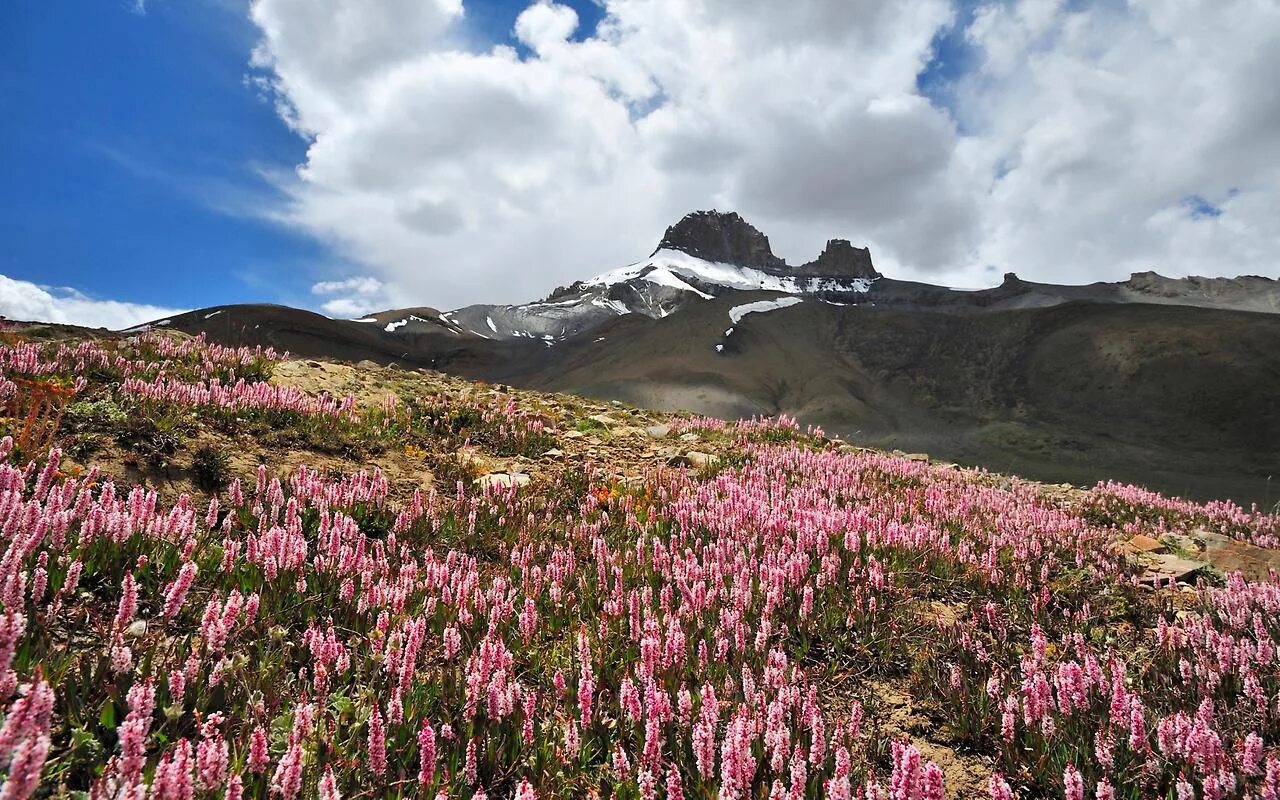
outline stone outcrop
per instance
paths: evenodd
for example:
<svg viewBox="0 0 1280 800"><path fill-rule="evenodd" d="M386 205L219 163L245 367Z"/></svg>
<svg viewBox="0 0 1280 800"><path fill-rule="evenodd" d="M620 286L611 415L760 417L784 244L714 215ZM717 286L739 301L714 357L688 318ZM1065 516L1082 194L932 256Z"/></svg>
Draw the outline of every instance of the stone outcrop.
<svg viewBox="0 0 1280 800"><path fill-rule="evenodd" d="M772 254L768 237L733 212L723 213L713 210L690 213L668 228L657 249L677 250L708 261L734 264L747 267L783 269L787 266L782 259Z"/></svg>
<svg viewBox="0 0 1280 800"><path fill-rule="evenodd" d="M795 268L794 273L802 275L827 277L872 279L882 277L874 268L869 248L855 248L848 240L834 239L828 241L824 251L816 260Z"/></svg>
<svg viewBox="0 0 1280 800"><path fill-rule="evenodd" d="M828 241L825 249L817 259L797 267L791 267L781 258L772 253L768 237L736 213L711 210L690 213L668 228L656 250L677 250L704 260L760 269L781 274L793 274L809 277L864 278L870 279L881 277L873 265L869 249L854 247L848 240L836 239Z"/></svg>

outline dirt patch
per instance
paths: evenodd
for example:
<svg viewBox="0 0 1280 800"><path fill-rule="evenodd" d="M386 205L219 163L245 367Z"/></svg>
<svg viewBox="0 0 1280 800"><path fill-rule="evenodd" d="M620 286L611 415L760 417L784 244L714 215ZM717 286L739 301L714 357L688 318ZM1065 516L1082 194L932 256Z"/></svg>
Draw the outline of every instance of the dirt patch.
<svg viewBox="0 0 1280 800"><path fill-rule="evenodd" d="M882 734L888 739L908 739L921 753L924 758L935 762L942 769L949 796L960 798L977 798L987 796L989 781L993 771L989 763L976 755L958 750L944 740L945 732L939 722L923 712L909 695L891 683L878 681L870 683L870 689L876 696L880 713L877 720Z"/></svg>

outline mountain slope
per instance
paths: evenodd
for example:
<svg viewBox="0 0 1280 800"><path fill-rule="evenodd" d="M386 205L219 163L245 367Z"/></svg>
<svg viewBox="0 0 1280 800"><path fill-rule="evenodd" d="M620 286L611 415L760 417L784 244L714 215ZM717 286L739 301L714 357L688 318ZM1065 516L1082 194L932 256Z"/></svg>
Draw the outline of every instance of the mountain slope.
<svg viewBox="0 0 1280 800"><path fill-rule="evenodd" d="M174 317L169 326L235 344L267 343L301 354L439 368L470 377L723 416L787 413L858 440L1028 473L1038 478L1086 483L1115 476L1179 493L1273 503L1280 495L1269 480L1280 442L1280 301L1280 282L1262 277L1170 279L1146 272L1119 283L1064 286L1023 281L1011 274L995 288L967 292L881 276L867 250L833 239L816 260L793 267L772 253L767 237L734 214L698 211L670 227L650 258L560 288L542 300L515 306L477 305L445 312L427 308L392 310L349 322L272 306L223 307Z"/></svg>
<svg viewBox="0 0 1280 800"><path fill-rule="evenodd" d="M859 442L929 452L940 457L1019 470L1042 479L1087 482L1114 476L1196 496L1223 495L1274 504L1276 488L1269 481L1280 437L1280 316L1175 307L1078 303L974 315L950 315L806 302L745 318L724 338L730 304L719 300L696 313L685 313L656 324L626 319L599 331L604 339L565 350L553 365L524 377L531 386L621 400L666 410L691 409L715 415L791 414Z"/></svg>

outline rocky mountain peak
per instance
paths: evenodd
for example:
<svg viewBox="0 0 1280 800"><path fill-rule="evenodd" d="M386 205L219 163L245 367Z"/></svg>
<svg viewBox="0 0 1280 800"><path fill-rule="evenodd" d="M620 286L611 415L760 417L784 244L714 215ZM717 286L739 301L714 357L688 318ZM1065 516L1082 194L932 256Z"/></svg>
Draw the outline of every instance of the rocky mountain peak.
<svg viewBox="0 0 1280 800"><path fill-rule="evenodd" d="M787 266L783 260L772 253L768 237L735 213L712 210L692 212L668 228L657 249L677 250L704 260L757 268L783 269Z"/></svg>
<svg viewBox="0 0 1280 800"><path fill-rule="evenodd" d="M667 229L655 253L660 250L675 250L709 261L766 270L777 274L788 273L809 277L851 278L872 279L882 277L874 267L869 249L855 247L846 239L833 239L828 241L822 254L815 260L793 268L772 252L768 237L736 213L711 210L690 213Z"/></svg>
<svg viewBox="0 0 1280 800"><path fill-rule="evenodd" d="M816 260L800 266L795 269L796 274L842 278L858 278L873 279L882 277L874 267L869 248L856 248L846 239L833 239L828 241L824 250Z"/></svg>

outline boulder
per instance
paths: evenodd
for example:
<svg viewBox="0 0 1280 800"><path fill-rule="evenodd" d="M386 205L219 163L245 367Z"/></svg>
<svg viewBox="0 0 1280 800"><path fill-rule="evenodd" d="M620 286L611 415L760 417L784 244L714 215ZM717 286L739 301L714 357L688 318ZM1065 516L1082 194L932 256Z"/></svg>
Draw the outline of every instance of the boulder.
<svg viewBox="0 0 1280 800"><path fill-rule="evenodd" d="M671 426L665 423L650 426L645 428L645 433L650 437L656 439L665 439L671 434Z"/></svg>
<svg viewBox="0 0 1280 800"><path fill-rule="evenodd" d="M1124 546L1127 551L1135 553L1162 553L1167 552L1167 547L1159 541L1146 535L1138 534L1127 541Z"/></svg>
<svg viewBox="0 0 1280 800"><path fill-rule="evenodd" d="M690 451L684 454L689 463L696 468L704 468L717 465L722 461L719 456L698 451Z"/></svg>

